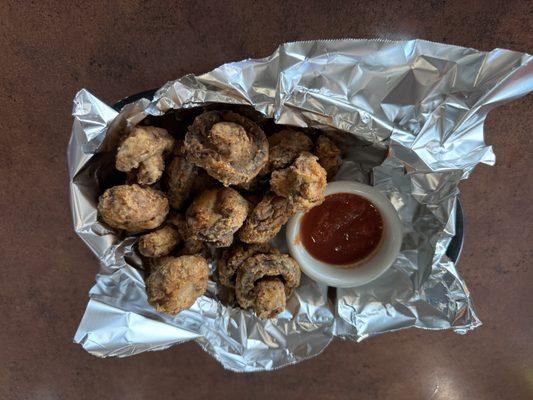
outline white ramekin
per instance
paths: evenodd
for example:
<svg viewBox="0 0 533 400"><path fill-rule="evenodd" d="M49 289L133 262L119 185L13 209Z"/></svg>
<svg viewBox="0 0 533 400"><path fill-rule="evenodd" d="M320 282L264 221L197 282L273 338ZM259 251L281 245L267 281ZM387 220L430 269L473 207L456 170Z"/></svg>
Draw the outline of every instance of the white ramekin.
<svg viewBox="0 0 533 400"><path fill-rule="evenodd" d="M352 193L364 197L376 206L382 216L384 227L382 240L375 254L352 268L333 266L316 259L307 252L299 236L301 219L305 213L300 212L291 218L287 226L286 237L290 253L299 263L303 272L315 281L335 287L357 287L368 283L380 276L392 265L398 255L402 241L402 225L396 210L387 198L383 196L380 192L371 186L351 181L338 181L327 184L325 196L336 193Z"/></svg>

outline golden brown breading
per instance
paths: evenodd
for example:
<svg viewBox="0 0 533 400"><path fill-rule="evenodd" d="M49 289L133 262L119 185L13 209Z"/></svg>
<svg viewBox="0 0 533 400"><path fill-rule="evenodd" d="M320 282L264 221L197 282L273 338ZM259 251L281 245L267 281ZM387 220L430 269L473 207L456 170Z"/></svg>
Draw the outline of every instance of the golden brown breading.
<svg viewBox="0 0 533 400"><path fill-rule="evenodd" d="M258 254L246 259L241 265L237 272L236 287L236 294L237 300L240 306L245 309L253 307L257 304L263 308L255 311L260 311L262 315L265 315L264 308L269 305L275 305L280 303L278 291L274 288L267 287L263 289L264 296L274 296L276 300L265 298L257 300L257 282L267 277L280 278L284 286L284 292L286 299L290 298L295 288L299 286L301 273L298 263L287 254Z"/></svg>
<svg viewBox="0 0 533 400"><path fill-rule="evenodd" d="M193 187L198 177L199 172L199 168L187 160L183 152L182 142L179 141L173 154L170 162L166 170L166 185L168 188L169 201L172 208L176 209L180 209L191 196Z"/></svg>
<svg viewBox="0 0 533 400"><path fill-rule="evenodd" d="M142 171L141 179L137 178L139 183L148 185L154 183L161 177L164 167L163 154L171 151L175 142L174 138L164 129L148 126L136 126L120 145L117 150L115 167L120 171L129 172L138 168Z"/></svg>
<svg viewBox="0 0 533 400"><path fill-rule="evenodd" d="M281 228L295 212L294 208L291 203L287 198L279 196L272 192L268 192L259 203L255 206L238 234L240 240L246 243L263 243L267 242L271 239L279 232Z"/></svg>
<svg viewBox="0 0 533 400"><path fill-rule="evenodd" d="M164 168L164 160L162 154L157 154L140 163L137 173L137 182L141 185L150 185L158 181L162 175Z"/></svg>
<svg viewBox="0 0 533 400"><path fill-rule="evenodd" d="M249 204L236 190L229 188L220 188L205 191L198 197L193 202L187 210L186 215L188 228L191 236L195 239L210 243L217 247L229 247L233 241L233 234L241 227L249 212Z"/></svg>
<svg viewBox="0 0 533 400"><path fill-rule="evenodd" d="M278 253L278 250L271 248L269 244L249 245L241 243L224 250L221 256L217 261L217 269L219 282L223 285L229 287L235 287L236 274L241 264L248 258L257 254L274 253Z"/></svg>
<svg viewBox="0 0 533 400"><path fill-rule="evenodd" d="M158 260L153 269L146 282L146 287L149 304L159 312L163 312L171 315L175 315L181 311L191 307L195 302L197 298L204 294L207 289L208 275L209 270L207 260L200 256L181 256L179 257L165 257Z"/></svg>
<svg viewBox="0 0 533 400"><path fill-rule="evenodd" d="M193 238L189 232L185 216L178 213L172 212L167 220L168 223L173 225L177 230L183 243L181 247L178 252L178 254L183 255L190 255L203 254L207 251L205 243Z"/></svg>
<svg viewBox="0 0 533 400"><path fill-rule="evenodd" d="M296 131L291 129L287 129L279 132L275 133L268 138L269 146L269 161L268 163L270 171L285 168L292 164L297 157L303 152L309 152L313 148L313 144L311 140L307 135L300 131Z"/></svg>
<svg viewBox="0 0 533 400"><path fill-rule="evenodd" d="M275 278L263 278L256 283L256 296L253 308L257 316L262 319L266 319L273 318L284 310L286 306L286 298L285 289L282 279L273 277Z"/></svg>
<svg viewBox="0 0 533 400"><path fill-rule="evenodd" d="M282 170L274 171L271 177L271 189L278 195L287 198L294 206L298 210L304 211L322 203L324 199L324 194L327 183L326 176L327 174L323 167L317 162L318 158L310 153L304 152L297 158L291 166Z"/></svg>
<svg viewBox="0 0 533 400"><path fill-rule="evenodd" d="M168 224L156 230L141 236L138 243L139 252L146 257L160 257L168 255L181 241L181 237L178 231L174 226Z"/></svg>
<svg viewBox="0 0 533 400"><path fill-rule="evenodd" d="M135 233L156 228L162 224L168 213L169 209L168 200L162 192L149 188L143 188L138 185L135 184L131 185L121 185L113 187L105 191L103 195L99 197L98 212L103 221L110 226L117 229L123 229L131 233Z"/></svg>
<svg viewBox="0 0 533 400"><path fill-rule="evenodd" d="M340 159L341 152L339 148L329 137L325 135L321 135L317 140L317 144L315 150L315 155L319 158L319 162L322 167L326 170L327 174L327 179L330 180L334 177L338 170L341 163L341 157Z"/></svg>
<svg viewBox="0 0 533 400"><path fill-rule="evenodd" d="M256 176L266 163L268 158L268 142L264 133L258 125L246 118L230 111L209 111L198 116L189 128L184 141L185 151L188 160L194 164L203 168L212 176L227 186L248 182Z"/></svg>

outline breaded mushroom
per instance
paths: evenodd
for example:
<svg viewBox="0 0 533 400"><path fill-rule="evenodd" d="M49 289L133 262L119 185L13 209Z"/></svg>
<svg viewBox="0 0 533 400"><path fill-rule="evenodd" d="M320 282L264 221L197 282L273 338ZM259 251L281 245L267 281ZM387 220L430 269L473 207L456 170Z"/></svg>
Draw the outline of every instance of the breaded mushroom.
<svg viewBox="0 0 533 400"><path fill-rule="evenodd" d="M227 287L233 288L235 285L237 271L244 261L250 257L257 254L278 253L280 252L276 249L272 248L267 244L255 244L251 245L240 243L224 250L221 256L217 261L217 267L218 279L221 284Z"/></svg>
<svg viewBox="0 0 533 400"><path fill-rule="evenodd" d="M251 181L267 163L268 155L268 142L264 133L259 126L250 120L240 115L230 111L210 111L197 116L189 128L184 141L185 152L188 160L194 164L206 170L208 174L220 181L225 186L242 184Z"/></svg>
<svg viewBox="0 0 533 400"><path fill-rule="evenodd" d="M291 203L287 198L279 196L272 192L268 192L263 198L253 209L238 234L240 240L246 243L263 243L267 242L271 239L279 232L282 227L295 212L295 210Z"/></svg>
<svg viewBox="0 0 533 400"><path fill-rule="evenodd" d="M199 297L205 293L207 289L208 277L209 270L207 260L201 256L196 255L192 256L188 256L184 255L179 257L164 257L152 266L152 271L146 281L146 287L149 304L157 310L171 315L175 315L181 311L191 307Z"/></svg>
<svg viewBox="0 0 533 400"><path fill-rule="evenodd" d="M164 129L150 126L136 126L124 139L117 149L115 165L118 171L130 172L138 168L137 183L144 185L150 185L156 182L162 175L164 168L164 155L173 149L175 142L174 138Z"/></svg>
<svg viewBox="0 0 533 400"><path fill-rule="evenodd" d="M181 237L178 231L174 226L168 224L154 231L141 236L138 243L139 252L146 257L161 257L170 254L175 247L180 243Z"/></svg>
<svg viewBox="0 0 533 400"><path fill-rule="evenodd" d="M327 174L327 179L330 180L334 177L338 170L341 163L341 157L340 159L341 152L339 148L329 137L325 135L321 135L317 140L317 144L315 150L315 154L318 158L320 165L326 170Z"/></svg>
<svg viewBox="0 0 533 400"><path fill-rule="evenodd" d="M185 215L173 212L172 212L167 220L167 222L176 228L179 233L182 243L178 253L181 255L187 255L204 254L207 250L205 243L192 237L189 231L186 220Z"/></svg>
<svg viewBox="0 0 533 400"><path fill-rule="evenodd" d="M322 203L325 197L324 193L327 184L326 173L325 169L317 162L318 158L310 153L302 153L294 162L290 167L273 172L271 178L271 189L278 195L287 198L294 206L298 210L304 211Z"/></svg>
<svg viewBox="0 0 533 400"><path fill-rule="evenodd" d="M310 152L313 147L313 141L303 132L290 129L286 129L275 133L268 138L269 146L269 161L268 163L270 171L285 168L292 164L297 157L303 152Z"/></svg>
<svg viewBox="0 0 533 400"><path fill-rule="evenodd" d="M169 205L166 197L162 192L149 188L144 188L136 184L131 185L118 185L106 190L100 197L97 209L100 217L105 223L114 228L118 229L122 229L130 233L137 233L146 230L154 229L161 225L165 219L169 210Z"/></svg>
<svg viewBox="0 0 533 400"><path fill-rule="evenodd" d="M249 204L236 190L229 188L220 188L205 191L198 197L194 200L187 210L186 215L188 230L192 238L212 244L216 247L229 247L233 241L233 235L243 224L249 212Z"/></svg>
<svg viewBox="0 0 533 400"><path fill-rule="evenodd" d="M286 306L286 298L285 287L282 279L275 277L268 277L257 281L255 289L257 291L253 308L257 316L262 319L266 319L273 318L284 310Z"/></svg>
<svg viewBox="0 0 533 400"><path fill-rule="evenodd" d="M253 308L257 315L263 318L272 318L281 311L280 307L293 293L295 288L299 286L301 274L299 265L293 258L286 254L258 254L246 259L242 264L238 270L235 289L238 303L243 309ZM261 282L268 278L270 283L261 284ZM279 281L283 286L283 293L278 289L280 288Z"/></svg>
<svg viewBox="0 0 533 400"><path fill-rule="evenodd" d="M199 173L199 168L187 160L183 151L182 142L178 140L178 143L166 170L166 178L165 180L168 191L170 206L175 209L181 209L184 204L188 201L192 194L192 190Z"/></svg>

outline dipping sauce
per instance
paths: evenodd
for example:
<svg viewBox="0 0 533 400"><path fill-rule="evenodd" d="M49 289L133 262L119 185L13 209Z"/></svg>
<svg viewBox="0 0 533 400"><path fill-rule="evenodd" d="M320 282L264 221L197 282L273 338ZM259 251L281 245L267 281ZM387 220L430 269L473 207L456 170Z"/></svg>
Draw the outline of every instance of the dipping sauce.
<svg viewBox="0 0 533 400"><path fill-rule="evenodd" d="M300 229L300 237L307 252L315 258L326 263L339 266L351 267L358 262L362 261L372 255L377 250L383 235L383 220L377 208L369 201L363 197L350 193L337 193L327 196L322 204L311 209L302 217Z"/></svg>

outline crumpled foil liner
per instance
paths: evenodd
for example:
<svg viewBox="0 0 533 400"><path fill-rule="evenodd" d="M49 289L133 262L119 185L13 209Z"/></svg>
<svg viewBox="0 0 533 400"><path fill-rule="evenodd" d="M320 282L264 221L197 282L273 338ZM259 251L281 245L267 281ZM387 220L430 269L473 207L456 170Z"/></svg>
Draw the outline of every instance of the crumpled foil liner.
<svg viewBox="0 0 533 400"><path fill-rule="evenodd" d="M87 308L74 339L89 352L100 357L133 355L148 350L160 350L185 341L194 340L228 369L244 372L279 368L319 354L335 336L358 340L381 333L411 327L430 329L451 329L462 334L480 325L466 285L445 253L455 229L455 213L459 181L466 178L478 163L495 164L494 154L483 138L483 123L488 112L498 105L526 94L533 89L533 64L531 55L500 49L487 52L424 41L334 40L288 43L280 46L270 57L226 64L201 76L188 75L164 85L151 102L145 99L126 106L118 113L83 89L74 98L72 135L68 150L71 202L75 230L100 260L101 266ZM281 124L346 131L354 141L345 143L347 158L337 178L363 180L372 168L373 184L389 198L399 213L405 229L401 253L391 268L377 280L363 287L337 290L334 301L328 300L327 288L305 277L283 313L275 320L259 321L251 312L225 306L217 300L215 283L210 281L208 293L200 298L191 309L173 317L155 312L147 303L141 263L133 249L136 238L118 236L97 221L96 203L106 171L113 168L113 138L124 127L130 127L148 115L160 115L171 109L191 108L214 102L249 105ZM279 246L284 247L282 235L276 239Z"/></svg>

